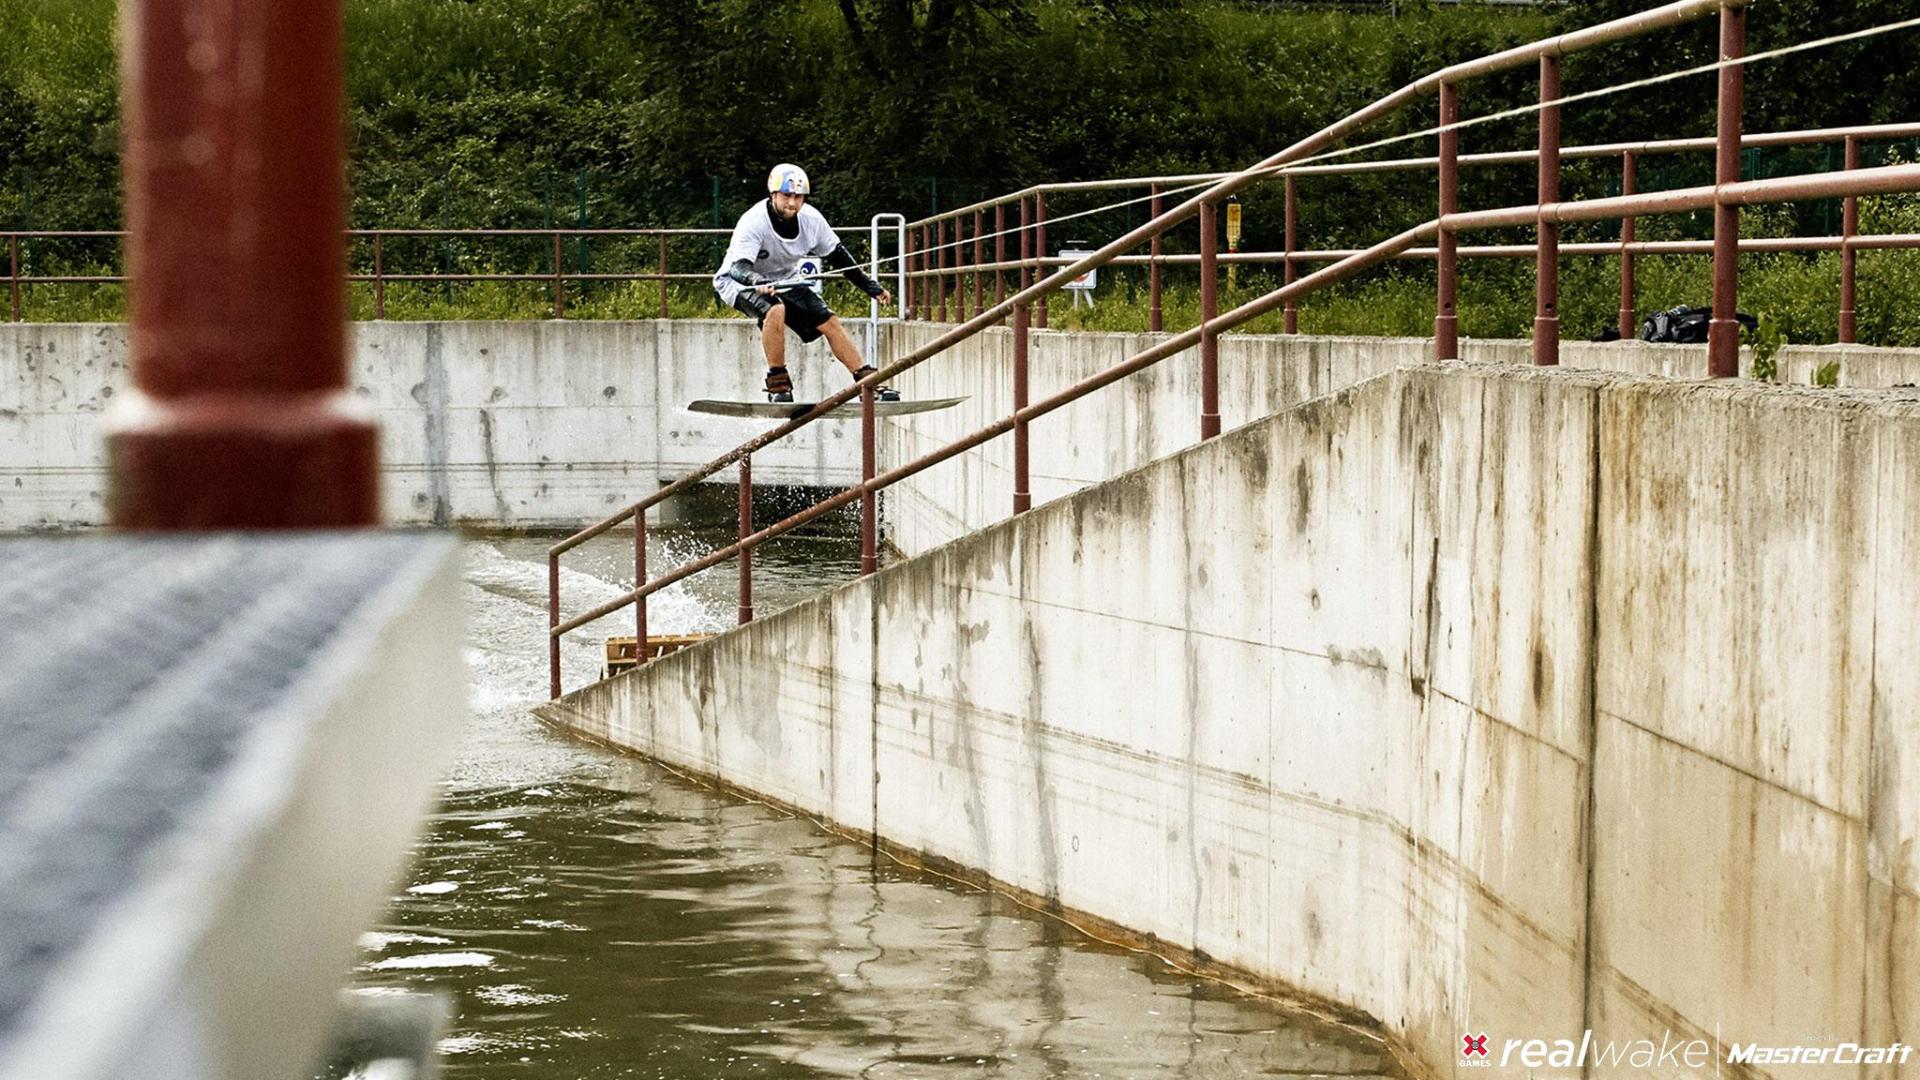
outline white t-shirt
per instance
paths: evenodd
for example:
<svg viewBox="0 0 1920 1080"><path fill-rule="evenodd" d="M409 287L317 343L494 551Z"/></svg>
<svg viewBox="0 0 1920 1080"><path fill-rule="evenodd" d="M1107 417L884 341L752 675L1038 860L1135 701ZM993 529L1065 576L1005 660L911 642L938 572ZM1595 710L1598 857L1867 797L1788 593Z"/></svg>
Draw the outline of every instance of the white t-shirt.
<svg viewBox="0 0 1920 1080"><path fill-rule="evenodd" d="M713 284L722 301L730 307L744 286L728 276L727 270L741 259L751 260L751 271L765 279L778 280L798 276L802 273L819 273L824 267L822 257L840 245L837 237L823 215L810 204L803 204L797 216L798 229L793 239L783 238L774 231L768 202L753 204L738 220ZM802 267L809 261L812 265L810 271Z"/></svg>

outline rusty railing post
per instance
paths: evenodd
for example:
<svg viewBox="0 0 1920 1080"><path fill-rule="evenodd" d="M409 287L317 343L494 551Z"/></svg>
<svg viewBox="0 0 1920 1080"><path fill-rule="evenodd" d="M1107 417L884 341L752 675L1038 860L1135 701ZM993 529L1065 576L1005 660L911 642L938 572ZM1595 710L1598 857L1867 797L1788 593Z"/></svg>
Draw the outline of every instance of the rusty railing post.
<svg viewBox="0 0 1920 1080"><path fill-rule="evenodd" d="M1284 249L1286 258L1283 267L1283 285L1292 285L1298 276L1295 257L1297 250L1297 203L1296 178L1289 173L1284 180ZM1283 304L1283 333L1298 334L1298 301L1290 297Z"/></svg>
<svg viewBox="0 0 1920 1080"><path fill-rule="evenodd" d="M1162 254L1162 233L1156 232L1150 240L1149 289L1149 332L1163 332L1163 321L1162 268L1159 260ZM1150 218L1157 219L1163 212L1163 200L1159 183L1150 185Z"/></svg>
<svg viewBox="0 0 1920 1080"><path fill-rule="evenodd" d="M745 455L739 460L738 477L739 539L743 541L752 534L751 455ZM753 619L752 598L752 548L742 548L739 558L738 624L745 624Z"/></svg>
<svg viewBox="0 0 1920 1080"><path fill-rule="evenodd" d="M984 221L984 210L975 212L974 221L973 279L974 289L974 314L977 315L986 310L984 303L984 275L978 268L985 260Z"/></svg>
<svg viewBox="0 0 1920 1080"><path fill-rule="evenodd" d="M634 529L635 589L642 587L649 581L648 571L646 512L642 509L634 514L635 525ZM649 635L648 620L648 597L642 596L636 600L635 624L636 628L636 665L647 663L647 648Z"/></svg>
<svg viewBox="0 0 1920 1080"><path fill-rule="evenodd" d="M902 318L909 320L915 318L915 291L917 282L914 273L917 268L917 247L915 241L915 229L903 229L901 258L905 272L902 288L901 304Z"/></svg>
<svg viewBox="0 0 1920 1080"><path fill-rule="evenodd" d="M1621 266L1620 287L1619 332L1622 339L1633 340L1637 338L1637 289L1635 273L1635 256L1631 248L1637 236L1637 219L1631 215L1622 218L1621 231ZM1637 194L1637 152L1630 150L1623 153L1622 168L1622 196Z"/></svg>
<svg viewBox="0 0 1920 1080"><path fill-rule="evenodd" d="M563 250L563 239L561 233L556 230L553 235L553 319L564 319L564 296L563 277L564 273Z"/></svg>
<svg viewBox="0 0 1920 1080"><path fill-rule="evenodd" d="M953 241L954 249L952 278L954 321L963 323L968 317L968 298L966 285L967 275L966 271L968 251L965 233L965 217L957 216L953 220L954 230Z"/></svg>
<svg viewBox="0 0 1920 1080"><path fill-rule="evenodd" d="M1857 253L1852 243L1858 232L1858 197L1850 196L1843 200L1840 309L1838 315L1838 340L1842 343L1855 343L1857 327L1856 300L1857 274ZM1848 172L1861 167L1861 145L1858 136L1849 136L1845 138L1844 167Z"/></svg>
<svg viewBox="0 0 1920 1080"><path fill-rule="evenodd" d="M1443 224L1444 218L1458 210L1458 167L1459 133L1457 129L1443 130L1439 137L1438 160L1438 215L1443 221L1437 233L1437 283L1434 355L1436 360L1454 360L1459 358L1456 294L1457 286L1457 236ZM1442 82L1439 88L1439 121L1444 128L1458 123L1459 116L1458 85L1452 82Z"/></svg>
<svg viewBox="0 0 1920 1080"><path fill-rule="evenodd" d="M878 569L877 546L877 508L878 492L871 486L876 472L876 425L873 386L862 387L861 396L862 439L861 550L859 574L863 576L874 573Z"/></svg>
<svg viewBox="0 0 1920 1080"><path fill-rule="evenodd" d="M934 279L936 294L934 319L938 322L946 322L948 318L947 300L948 288L947 272L949 265L950 250L947 239L947 223L944 218L935 223L934 244L935 242L936 273Z"/></svg>
<svg viewBox="0 0 1920 1080"><path fill-rule="evenodd" d="M560 624L560 572L558 555L550 553L548 557L548 573L549 595L548 605L549 625L549 655L550 699L558 699L561 695L561 637L551 632Z"/></svg>
<svg viewBox="0 0 1920 1080"><path fill-rule="evenodd" d="M20 270L19 237L12 234L9 238L11 296L11 321L17 322L22 321L22 312Z"/></svg>
<svg viewBox="0 0 1920 1080"><path fill-rule="evenodd" d="M375 318L379 320L385 320L383 264L383 234L376 232L374 236L374 274Z"/></svg>
<svg viewBox="0 0 1920 1080"><path fill-rule="evenodd" d="M1556 366L1559 361L1558 274L1559 226L1542 215L1537 222L1536 301L1532 352L1534 365ZM1543 105L1539 118L1538 203L1542 206L1559 201L1560 189L1560 106L1551 104L1561 97L1561 66L1559 56L1543 55L1540 59L1540 98Z"/></svg>
<svg viewBox="0 0 1920 1080"><path fill-rule="evenodd" d="M1047 253L1046 210L1044 191L1036 191L1034 196L1035 218L1035 247L1036 267L1036 280L1047 276L1047 269L1044 261ZM1037 301L1033 324L1036 328L1044 329L1048 328L1048 295L1043 293Z"/></svg>
<svg viewBox="0 0 1920 1080"><path fill-rule="evenodd" d="M1012 329L1012 386L1013 408L1016 414L1028 405L1029 343L1030 310L1028 304L1018 304L1014 307ZM1016 419L1014 430L1014 478L1013 511L1016 515L1027 511L1031 505L1029 478L1029 430L1026 421ZM1022 198L1020 217L1020 250L1021 268L1018 279L1019 291L1024 291L1030 283L1028 269L1031 253L1032 235L1028 227L1028 202Z"/></svg>
<svg viewBox="0 0 1920 1080"><path fill-rule="evenodd" d="M1218 435L1220 428L1218 397L1218 346L1216 334L1205 325L1218 316L1217 211L1213 202L1202 202L1199 216L1200 238L1200 318L1202 325L1200 343L1201 365L1201 439L1207 439Z"/></svg>
<svg viewBox="0 0 1920 1080"><path fill-rule="evenodd" d="M919 267L921 274L918 291L919 309L919 319L931 321L933 313L932 291L937 282L930 276L936 254L932 251L931 226L923 226L919 231Z"/></svg>
<svg viewBox="0 0 1920 1080"><path fill-rule="evenodd" d="M1716 200L1714 234L1714 286L1708 345L1709 377L1734 377L1738 375L1739 325L1737 321L1739 220L1738 206L1724 200ZM1716 185L1738 183L1740 176L1743 79L1743 65L1734 64L1720 68L1716 154ZM1745 8L1730 5L1720 9L1720 55L1723 62L1743 57L1745 49Z"/></svg>
<svg viewBox="0 0 1920 1080"><path fill-rule="evenodd" d="M111 519L117 527L135 529L319 528L375 525L379 522L378 428L352 401L347 382L347 212L343 21L341 0L270 4L241 18L213 18L194 0L147 0L124 7L122 31L140 46L123 53L126 220L133 389L117 401L108 436Z"/></svg>
<svg viewBox="0 0 1920 1080"><path fill-rule="evenodd" d="M995 306L1005 301L1005 273L999 264L1004 264L1006 260L1006 210L1004 202L995 205L995 254L994 259L996 266L994 278Z"/></svg>
<svg viewBox="0 0 1920 1080"><path fill-rule="evenodd" d="M669 318L669 293L667 251L667 236L663 233L658 236L658 254L657 258L659 279L658 300L659 319Z"/></svg>

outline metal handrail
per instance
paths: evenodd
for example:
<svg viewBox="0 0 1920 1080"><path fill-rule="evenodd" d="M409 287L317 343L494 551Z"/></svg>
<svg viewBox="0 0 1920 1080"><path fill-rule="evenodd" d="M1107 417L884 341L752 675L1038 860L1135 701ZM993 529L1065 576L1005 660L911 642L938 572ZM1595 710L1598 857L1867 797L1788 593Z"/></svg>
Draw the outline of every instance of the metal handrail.
<svg viewBox="0 0 1920 1080"><path fill-rule="evenodd" d="M348 273L347 282L374 284L375 319L385 319L385 284L389 282L417 282L468 283L486 281L551 283L554 318L565 317L565 286L567 282L659 281L659 316L665 318L668 311L667 281L710 281L712 272L668 272L667 239L674 237L730 235L731 229L702 227L692 228L641 227L637 228L389 228L347 229L347 240L372 240L374 267L372 273ZM387 273L384 268L384 241L389 238L441 238L540 237L552 239L552 270L534 273ZM654 237L660 239L656 267L652 272L567 272L562 247L566 239L629 238ZM119 284L129 280L125 274L40 276L21 273L21 242L39 239L124 239L126 230L0 230L8 248L12 322L23 321L22 287L38 284ZM835 232L855 235L863 230L843 227Z"/></svg>
<svg viewBox="0 0 1920 1080"><path fill-rule="evenodd" d="M1179 185L1220 180L1238 174L1218 171L1125 177L1083 181L1045 182L907 222L910 229L959 218L1039 195L1137 189L1160 185ZM1920 123L1892 123L1743 134L1740 147L1750 149L1843 143L1849 140L1884 141L1920 138ZM1640 156L1716 150L1718 141L1712 136L1579 145L1561 148L1562 159L1592 159L1617 157L1630 153ZM1441 161L1436 155L1378 160L1297 165L1270 170L1268 178L1339 175L1435 169ZM1517 150L1458 155L1457 161L1460 166L1522 165L1538 160L1538 147Z"/></svg>
<svg viewBox="0 0 1920 1080"><path fill-rule="evenodd" d="M1414 248L1423 239L1441 237L1443 313L1452 305L1446 288L1454 233L1480 224L1450 206L1449 172L1457 172L1457 138L1448 137L1457 118L1455 82L1538 61L1546 103L1558 97L1558 58L1564 54L1712 14L1720 15L1722 48L1720 128L1716 138L1721 183L1707 192L1721 227L1730 220L1730 208L1743 202L1881 190L1920 190L1920 165L1876 171L1852 169L1837 181L1815 176L1738 184L1725 182L1729 151L1738 153L1740 85L1738 59L1744 54L1745 0L1676 0L1659 8L1449 67L1395 91L1239 173L1220 180L1169 210L1156 209L1150 221L1029 285L1023 278L1018 291L952 328L795 418L737 447L655 493L549 547L550 690L560 695L560 636L631 604L644 634L646 596L860 498L869 499L887 486L1003 434L1015 431L1015 513L1028 506L1025 425L1066 403L1189 347L1200 344L1203 362L1202 438L1219 431L1213 343L1218 333ZM1431 91L1442 99L1442 201L1437 218L1354 254L1225 313L1216 311L1206 283L1216 262L1210 246L1213 204ZM1013 319L1015 410L1007 418L921 458L868 480L767 528L751 531L748 472L751 454L861 394L865 424L872 430L871 389L1012 315ZM1026 344L1029 304L1196 214L1203 219L1203 298L1201 323L1036 404L1026 402ZM742 525L737 543L648 581L644 560L647 509L736 462L741 465ZM568 550L629 520L635 520L636 589L569 620L560 619L559 558ZM1558 106L1542 107L1542 190L1551 163L1557 186ZM1558 247L1542 208L1577 215L1571 205L1544 196L1532 210L1541 231L1540 258ZM1659 195L1632 196L1610 208L1611 216L1656 212ZM1731 268L1738 235L1717 227L1715 245L1716 265ZM1732 290L1716 275L1715 320L1730 319ZM1028 242L1027 200L1022 200L1021 243ZM1045 269L1025 251L1021 261ZM752 615L743 602L742 621Z"/></svg>

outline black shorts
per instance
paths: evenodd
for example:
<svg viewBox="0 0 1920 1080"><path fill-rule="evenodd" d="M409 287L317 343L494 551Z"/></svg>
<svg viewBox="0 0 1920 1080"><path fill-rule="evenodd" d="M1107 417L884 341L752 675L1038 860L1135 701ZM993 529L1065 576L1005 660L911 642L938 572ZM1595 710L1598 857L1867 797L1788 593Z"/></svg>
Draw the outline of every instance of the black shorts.
<svg viewBox="0 0 1920 1080"><path fill-rule="evenodd" d="M820 327L835 316L820 295L812 289L803 287L786 289L773 296L762 295L756 288L747 287L742 289L734 301L735 308L752 318L761 326L775 305L784 306L786 325L798 335L802 342L811 342L821 337Z"/></svg>

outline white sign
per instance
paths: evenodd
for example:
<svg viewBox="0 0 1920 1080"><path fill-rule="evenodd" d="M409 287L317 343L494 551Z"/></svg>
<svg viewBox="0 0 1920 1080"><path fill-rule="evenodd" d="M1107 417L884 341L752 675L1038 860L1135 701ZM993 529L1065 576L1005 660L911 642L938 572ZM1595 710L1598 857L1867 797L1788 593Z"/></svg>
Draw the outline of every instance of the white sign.
<svg viewBox="0 0 1920 1080"><path fill-rule="evenodd" d="M1092 268L1066 283L1063 287L1072 290L1092 291L1096 288L1098 269ZM1058 256L1062 258L1076 260L1085 257L1093 253L1088 251L1078 250L1061 250Z"/></svg>

